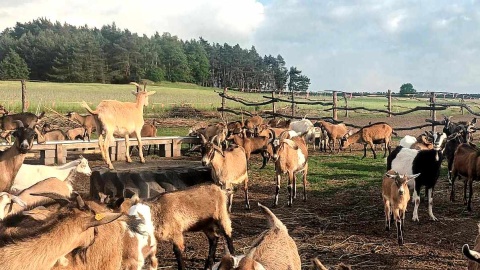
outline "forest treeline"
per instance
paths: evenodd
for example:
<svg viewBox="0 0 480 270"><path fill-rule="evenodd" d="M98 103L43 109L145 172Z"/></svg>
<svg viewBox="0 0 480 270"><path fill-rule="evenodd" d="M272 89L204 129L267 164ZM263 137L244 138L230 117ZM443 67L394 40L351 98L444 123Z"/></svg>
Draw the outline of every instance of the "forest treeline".
<svg viewBox="0 0 480 270"><path fill-rule="evenodd" d="M274 56L270 55L260 56L253 45L250 49L242 48L238 45L211 43L202 38L184 41L169 33L157 33L150 37L137 35L127 29L121 30L114 23L104 26L99 29L86 26L77 27L66 23L54 22L44 18L40 18L27 23L17 23L14 27L5 29L0 35L0 79L24 79L61 82L77 82L124 83L146 79L153 81L187 82L210 87L226 87L252 89L285 90L287 85L290 90L306 91L311 81L295 67L287 68L284 58L280 55Z"/></svg>

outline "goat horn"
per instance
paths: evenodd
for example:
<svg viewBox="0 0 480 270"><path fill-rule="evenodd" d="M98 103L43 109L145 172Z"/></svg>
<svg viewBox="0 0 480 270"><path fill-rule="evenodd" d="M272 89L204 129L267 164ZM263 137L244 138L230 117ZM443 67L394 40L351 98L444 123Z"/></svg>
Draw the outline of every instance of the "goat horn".
<svg viewBox="0 0 480 270"><path fill-rule="evenodd" d="M24 126L24 125L22 121L18 120L14 120L13 122L17 123L17 128L25 127Z"/></svg>
<svg viewBox="0 0 480 270"><path fill-rule="evenodd" d="M16 203L20 206L22 207L26 207L27 205L24 201L17 196L13 195L11 195L11 200Z"/></svg>
<svg viewBox="0 0 480 270"><path fill-rule="evenodd" d="M70 203L70 199L57 193L47 192L44 193L30 193L31 196L41 196L49 198L54 200L60 204L62 206L66 205L66 204Z"/></svg>

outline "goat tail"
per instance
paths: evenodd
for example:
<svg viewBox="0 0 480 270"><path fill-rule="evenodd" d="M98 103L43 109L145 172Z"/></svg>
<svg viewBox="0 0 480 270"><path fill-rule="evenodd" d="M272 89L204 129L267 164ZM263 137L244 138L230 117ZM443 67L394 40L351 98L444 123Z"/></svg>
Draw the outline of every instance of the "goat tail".
<svg viewBox="0 0 480 270"><path fill-rule="evenodd" d="M470 249L468 244L464 244L462 250L463 254L469 259L474 261L478 263L480 263L480 253L476 252L478 251L470 250Z"/></svg>
<svg viewBox="0 0 480 270"><path fill-rule="evenodd" d="M45 111L43 111L40 113L41 114L36 117L39 119L40 119L45 115Z"/></svg>
<svg viewBox="0 0 480 270"><path fill-rule="evenodd" d="M267 218L270 227L273 227L281 229L286 231L287 229L283 223L278 219L270 209L266 207L259 203L258 204L258 205Z"/></svg>
<svg viewBox="0 0 480 270"><path fill-rule="evenodd" d="M97 114L95 110L94 112L85 101L82 101L81 106L82 107L86 109L89 113L93 115Z"/></svg>

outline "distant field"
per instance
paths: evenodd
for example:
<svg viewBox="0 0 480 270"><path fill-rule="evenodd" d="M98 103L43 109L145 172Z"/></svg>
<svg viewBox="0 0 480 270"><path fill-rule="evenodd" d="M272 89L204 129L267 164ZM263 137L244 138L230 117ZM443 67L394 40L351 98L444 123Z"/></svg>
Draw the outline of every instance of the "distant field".
<svg viewBox="0 0 480 270"><path fill-rule="evenodd" d="M132 85L126 84L122 85L83 83L61 83L39 82L27 82L27 97L29 101L29 111L44 110L45 106L62 113L70 111L83 111L79 104L84 100L94 107L103 99L114 99L124 101L134 101L133 97L130 92L136 88ZM216 92L222 89L201 87L193 84L177 83L165 83L146 86L148 90L158 92L150 98L150 106L145 110L146 116L159 117L174 106L189 105L197 109L207 111L214 111L221 106L221 99ZM0 81L0 103L12 111L19 112L21 107L21 86L19 81ZM355 107L362 106L367 108L386 109L387 99L383 97L360 97L349 100L349 107ZM420 100L404 99L393 99L393 107L395 112L401 111L418 106L424 106L428 104L428 98ZM297 107L302 114L321 116L332 116L331 112L322 111L328 107L318 106L301 105ZM271 105L252 107L248 107L236 102L226 100L226 106L230 108L242 109L250 111L267 110L271 109ZM243 93L229 90L229 94L254 102L262 101L265 94ZM372 113L364 111L350 112L350 117L372 117ZM289 103L276 103L277 109L282 110L287 110L291 107ZM330 102L332 97L323 95L314 97L312 99ZM438 113L453 114L459 114L459 109L452 109ZM339 106L346 106L343 97L339 97ZM452 100L444 100L437 98L438 102L452 102ZM470 104L477 110L480 108L477 104ZM428 114L428 112L419 112L416 114ZM339 116L345 114L340 109Z"/></svg>

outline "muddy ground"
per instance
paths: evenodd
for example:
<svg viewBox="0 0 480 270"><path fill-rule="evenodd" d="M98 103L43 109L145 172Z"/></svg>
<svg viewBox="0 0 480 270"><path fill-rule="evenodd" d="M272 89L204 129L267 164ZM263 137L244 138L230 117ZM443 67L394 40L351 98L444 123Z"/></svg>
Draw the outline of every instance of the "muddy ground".
<svg viewBox="0 0 480 270"><path fill-rule="evenodd" d="M453 203L449 201L449 187L447 179L443 177L437 183L434 196L434 212L439 221L435 222L429 220L426 203L423 198L419 209L420 222L415 223L410 220L414 206L410 205L405 224L405 244L402 248L397 245L395 227L389 232L384 231L384 222L383 207L379 187L343 190L332 193L323 193L308 189L308 202L295 201L293 207L286 207L286 187L282 188L279 207L272 210L285 224L297 244L304 269L309 269L311 258L318 257L325 265L332 266L340 262L352 265L352 269L466 269L467 262L461 253L461 248L464 243L473 244L478 231L477 224L479 217L480 202L477 195L473 199L473 212L467 213L462 201L461 184L457 182L457 202ZM246 211L243 207L243 193L239 190L235 195L232 218L233 226L233 238L237 254L243 254L259 233L266 229L267 225L257 206L256 201L271 207L274 190L272 178L265 179L258 172L250 175L250 197L252 210ZM189 269L203 269L203 264L207 254L208 242L202 233L189 233L186 237L186 264ZM158 254L160 269L176 269L176 261L170 244L160 242ZM394 118L376 118L375 121L387 121L393 126L410 126L424 123L425 117L398 117ZM77 182L77 189L83 192L88 192L88 178ZM371 119L346 120L359 125L366 125ZM159 122L164 126L175 125L175 120L170 119ZM91 157L93 167L102 165L99 158ZM223 254L223 241L221 241L217 253L217 259ZM399 132L400 137L406 134L415 135L423 131ZM321 154L317 152L310 155L318 155L319 159L328 158L329 154ZM469 115L455 120L472 120ZM195 121L182 121L189 125L194 125ZM254 158L254 164L260 164L259 158ZM358 151L351 154L361 156ZM474 185L474 190L478 190L478 185Z"/></svg>

